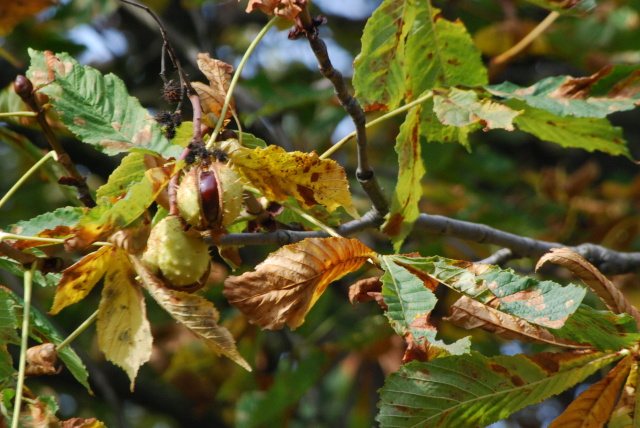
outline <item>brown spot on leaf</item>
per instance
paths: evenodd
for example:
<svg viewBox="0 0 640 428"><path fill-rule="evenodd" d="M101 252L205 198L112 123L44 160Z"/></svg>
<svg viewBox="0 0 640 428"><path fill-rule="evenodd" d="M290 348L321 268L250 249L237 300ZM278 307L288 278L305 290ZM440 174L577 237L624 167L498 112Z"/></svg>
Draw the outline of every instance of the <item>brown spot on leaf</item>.
<svg viewBox="0 0 640 428"><path fill-rule="evenodd" d="M520 377L516 375L512 375L510 379L513 385L517 386L521 386L525 384L525 381Z"/></svg>
<svg viewBox="0 0 640 428"><path fill-rule="evenodd" d="M313 190L305 186L300 185L296 185L296 188L298 192L303 199L305 203L309 206L313 206L317 204L317 202L314 196L314 194Z"/></svg>
<svg viewBox="0 0 640 428"><path fill-rule="evenodd" d="M549 353L539 353L536 354L525 356L530 360L537 365L544 371L549 374L553 374L559 372L560 366L557 360L557 354Z"/></svg>
<svg viewBox="0 0 640 428"><path fill-rule="evenodd" d="M385 226L383 230L384 233L391 237L399 235L401 231L402 221L403 223L404 217L399 213L395 213L397 214L392 215L389 220Z"/></svg>
<svg viewBox="0 0 640 428"><path fill-rule="evenodd" d="M86 124L86 122L83 118L79 117L74 117L73 121L75 125L80 126L85 126Z"/></svg>
<svg viewBox="0 0 640 428"><path fill-rule="evenodd" d="M494 363L489 363L489 368L493 371L498 374L504 375L508 375L509 374L509 370L505 367L501 365Z"/></svg>
<svg viewBox="0 0 640 428"><path fill-rule="evenodd" d="M319 180L320 176L321 175L317 172L313 172L310 179L311 182L315 182Z"/></svg>

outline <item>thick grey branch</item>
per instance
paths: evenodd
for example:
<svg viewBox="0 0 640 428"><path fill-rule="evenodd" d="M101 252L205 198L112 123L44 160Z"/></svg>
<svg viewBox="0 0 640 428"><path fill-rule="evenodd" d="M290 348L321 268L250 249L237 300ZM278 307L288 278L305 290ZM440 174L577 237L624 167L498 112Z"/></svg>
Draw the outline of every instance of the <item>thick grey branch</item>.
<svg viewBox="0 0 640 428"><path fill-rule="evenodd" d="M567 246L559 243L535 240L495 229L485 225L452 219L442 216L421 214L416 222L415 227L440 236L451 236L479 243L491 244L506 247L492 256L482 261L486 263L495 264L503 263L511 259L524 258L532 258L537 259L547 252L552 248L567 247L576 252L596 266L602 273L610 275L633 272L640 272L640 253L624 253L605 248L599 245L587 243L576 246Z"/></svg>

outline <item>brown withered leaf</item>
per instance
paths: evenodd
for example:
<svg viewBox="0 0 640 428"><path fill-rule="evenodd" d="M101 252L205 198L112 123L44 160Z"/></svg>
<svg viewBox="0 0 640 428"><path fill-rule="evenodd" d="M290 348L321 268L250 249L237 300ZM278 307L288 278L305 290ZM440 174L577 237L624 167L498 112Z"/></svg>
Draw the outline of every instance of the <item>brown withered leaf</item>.
<svg viewBox="0 0 640 428"><path fill-rule="evenodd" d="M558 346L568 348L583 349L587 346L565 339L555 337L547 330L539 326L531 324L523 319L506 313L476 301L466 296L462 296L450 309L451 315L445 319L459 326L469 330L479 328L509 340L517 339L529 343Z"/></svg>
<svg viewBox="0 0 640 428"><path fill-rule="evenodd" d="M29 348L26 353L26 361L27 365L25 371L26 376L30 376L51 375L59 373L61 368L56 369L55 365L57 361L58 356L55 345L52 343L45 343Z"/></svg>
<svg viewBox="0 0 640 428"><path fill-rule="evenodd" d="M358 281L349 287L349 299L352 304L356 302L361 303L367 302L373 300L379 300L376 296L380 296L380 299L382 299L381 295L382 283L379 276L373 277L362 279Z"/></svg>
<svg viewBox="0 0 640 428"><path fill-rule="evenodd" d="M549 94L549 97L556 98L581 99L586 99L590 94L592 87L603 77L611 73L613 66L609 65L590 76L577 78L571 77L567 77L565 82L560 85L559 87Z"/></svg>
<svg viewBox="0 0 640 428"><path fill-rule="evenodd" d="M81 300L89 294L93 287L102 277L106 271L110 262L111 256L111 251L117 251L113 248L105 246L94 252L87 255L73 265L63 271L63 275L58 284L52 307L49 314L54 315L58 313L65 307Z"/></svg>
<svg viewBox="0 0 640 428"><path fill-rule="evenodd" d="M275 15L288 20L292 20L299 14L303 7L307 2L307 0L250 0L246 10L247 13L257 9L268 15Z"/></svg>
<svg viewBox="0 0 640 428"><path fill-rule="evenodd" d="M636 321L640 323L640 312L633 306L613 283L608 279L594 266L575 252L565 247L566 248L555 248L541 257L536 266L536 271L541 266L548 261L562 266L568 269L595 293L605 304L610 311L616 314L626 313L632 316Z"/></svg>
<svg viewBox="0 0 640 428"><path fill-rule="evenodd" d="M250 372L251 367L238 352L232 334L224 327L218 325L220 315L212 303L199 296L169 289L164 286L162 281L155 276L137 256L129 257L142 281L143 286L147 289L153 298L177 321L183 324L204 341L219 355L225 355Z"/></svg>
<svg viewBox="0 0 640 428"><path fill-rule="evenodd" d="M231 82L233 70L232 66L220 60L212 59L208 53L199 53L197 57L197 63L199 68L207 78L209 82L208 86L198 82L193 82L193 87L198 92L203 108L203 115L213 114L217 120L220 116ZM231 100L225 119L230 118L235 108L233 100Z"/></svg>
<svg viewBox="0 0 640 428"><path fill-rule="evenodd" d="M574 400L564 412L549 425L549 428L570 428L589 427L596 428L605 426L613 411L621 388L631 368L632 356L628 356L621 360L616 366L607 376L584 391Z"/></svg>
<svg viewBox="0 0 640 428"><path fill-rule="evenodd" d="M307 313L329 284L358 269L371 257L377 254L356 239L332 238L308 238L298 243L286 246L273 253L252 272L247 272L240 276L231 276L225 281L223 293L230 303L237 308L254 324L266 329L281 329L286 323L293 330L302 324Z"/></svg>

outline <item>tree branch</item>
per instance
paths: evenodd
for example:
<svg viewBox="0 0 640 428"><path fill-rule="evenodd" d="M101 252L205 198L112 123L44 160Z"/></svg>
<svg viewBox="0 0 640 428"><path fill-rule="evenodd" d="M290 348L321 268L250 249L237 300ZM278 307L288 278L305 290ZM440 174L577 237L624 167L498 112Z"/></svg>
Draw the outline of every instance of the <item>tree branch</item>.
<svg viewBox="0 0 640 428"><path fill-rule="evenodd" d="M296 19L296 26L289 34L289 39L294 39L304 34L308 40L309 44L317 59L320 73L332 83L335 93L344 109L348 113L356 128L356 135L358 159L358 165L356 173L356 177L372 202L373 207L383 216L389 212L389 204L376 178L368 159L368 147L366 129L366 119L364 112L356 99L352 97L347 88L342 74L334 68L329 58L326 45L318 35L318 26L325 22L324 18L311 18L306 3Z"/></svg>

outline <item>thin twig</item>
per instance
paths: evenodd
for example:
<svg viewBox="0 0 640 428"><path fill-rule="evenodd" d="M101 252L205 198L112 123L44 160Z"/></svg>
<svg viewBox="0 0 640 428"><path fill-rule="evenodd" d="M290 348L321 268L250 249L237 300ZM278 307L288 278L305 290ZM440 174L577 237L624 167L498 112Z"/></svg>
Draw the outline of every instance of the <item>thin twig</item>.
<svg viewBox="0 0 640 428"><path fill-rule="evenodd" d="M24 281L24 297L22 331L20 352L18 378L17 382L14 409L11 428L17 428L19 425L20 415L26 367L26 357L30 327L30 312L33 277L37 264L33 264L29 269L25 270L23 279Z"/></svg>
<svg viewBox="0 0 640 428"><path fill-rule="evenodd" d="M56 351L59 352L67 346L81 333L90 325L97 319L99 310L96 310L93 314L88 317L79 327L56 346Z"/></svg>
<svg viewBox="0 0 640 428"><path fill-rule="evenodd" d="M491 59L489 69L489 75L496 75L501 68L503 66L510 61L525 49L549 27L560 15L557 11L552 11L546 18L537 25L534 29L508 50L501 54Z"/></svg>
<svg viewBox="0 0 640 428"><path fill-rule="evenodd" d="M326 44L318 35L318 26L323 20L312 20L309 14L308 7L305 3L296 20L297 26L290 34L290 38L295 38L301 34L305 35L316 57L321 74L331 82L338 100L350 117L356 128L356 134L358 163L356 177L367 194L374 208L383 216L389 212L389 203L376 179L373 169L369 163L368 156L368 146L366 128L366 118L360 105L356 99L352 97L347 88L342 74L334 68L328 55Z"/></svg>
<svg viewBox="0 0 640 428"><path fill-rule="evenodd" d="M80 173L58 140L46 119L45 110L41 108L35 96L33 89L33 85L29 79L24 76L17 76L14 84L14 88L16 92L30 109L37 113L36 119L46 138L50 145L57 155L57 161L64 167L67 172L73 179L73 186L78 189L77 198L82 202L84 206L91 208L97 206L91 195L85 179Z"/></svg>

